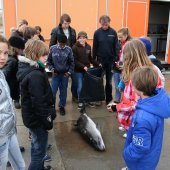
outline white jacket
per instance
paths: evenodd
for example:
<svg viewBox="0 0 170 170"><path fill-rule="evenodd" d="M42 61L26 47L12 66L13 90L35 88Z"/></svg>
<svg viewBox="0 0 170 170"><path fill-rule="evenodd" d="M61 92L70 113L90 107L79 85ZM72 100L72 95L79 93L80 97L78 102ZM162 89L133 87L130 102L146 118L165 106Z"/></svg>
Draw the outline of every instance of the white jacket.
<svg viewBox="0 0 170 170"><path fill-rule="evenodd" d="M3 72L0 69L0 145L4 143L7 139L9 135L10 136L13 135L16 131L16 115L14 109L12 100L10 96L9 88L4 76Z"/></svg>

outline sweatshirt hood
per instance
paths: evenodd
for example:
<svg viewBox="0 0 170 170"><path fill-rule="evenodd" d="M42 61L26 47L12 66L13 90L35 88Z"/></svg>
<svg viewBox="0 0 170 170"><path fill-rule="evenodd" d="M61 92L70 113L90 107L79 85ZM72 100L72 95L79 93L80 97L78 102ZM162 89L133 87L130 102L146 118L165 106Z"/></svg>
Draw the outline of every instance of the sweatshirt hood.
<svg viewBox="0 0 170 170"><path fill-rule="evenodd" d="M170 116L170 99L168 95L164 89L162 88L158 88L160 89L156 89L156 95L148 98L143 99L139 99L137 104L136 109L141 109L147 112L158 116L164 118L169 118Z"/></svg>
<svg viewBox="0 0 170 170"><path fill-rule="evenodd" d="M18 60L19 60L18 66L17 79L20 81L22 81L25 76L30 72L32 71L30 70L33 70L37 68L39 68L39 66L37 62L29 59L29 58L24 57L26 56L18 56Z"/></svg>

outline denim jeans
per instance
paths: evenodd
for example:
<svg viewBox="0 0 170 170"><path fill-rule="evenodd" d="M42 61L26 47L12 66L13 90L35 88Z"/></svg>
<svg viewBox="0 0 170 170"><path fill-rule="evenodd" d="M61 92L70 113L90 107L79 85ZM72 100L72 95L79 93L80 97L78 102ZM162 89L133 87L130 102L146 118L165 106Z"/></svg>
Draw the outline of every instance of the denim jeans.
<svg viewBox="0 0 170 170"><path fill-rule="evenodd" d="M56 75L52 77L52 85L51 83L53 95L56 102L56 95L59 87L60 92L59 99L60 97L59 106L60 107L65 107L66 103L67 93L68 81L68 77L66 77L63 75Z"/></svg>
<svg viewBox="0 0 170 170"><path fill-rule="evenodd" d="M115 94L114 101L120 102L121 96L121 94L118 88L118 85L121 79L121 73L118 72L114 72L113 75L115 87Z"/></svg>
<svg viewBox="0 0 170 170"><path fill-rule="evenodd" d="M39 127L40 128L30 129L29 129L31 133L32 137L31 146L31 162L29 166L28 170L43 170L44 168L44 158L46 154L48 138L48 131L44 130L43 128Z"/></svg>
<svg viewBox="0 0 170 170"><path fill-rule="evenodd" d="M16 135L16 134L11 135L13 136L8 137L7 141L1 145L0 146L0 170L6 170L6 168L8 160L10 161L8 162L10 162L13 169L14 170L25 170L25 163L22 157L19 146L18 141Z"/></svg>
<svg viewBox="0 0 170 170"><path fill-rule="evenodd" d="M80 94L82 89L83 79L84 74L79 72L74 72L76 78L77 84L77 88L78 100L80 96Z"/></svg>

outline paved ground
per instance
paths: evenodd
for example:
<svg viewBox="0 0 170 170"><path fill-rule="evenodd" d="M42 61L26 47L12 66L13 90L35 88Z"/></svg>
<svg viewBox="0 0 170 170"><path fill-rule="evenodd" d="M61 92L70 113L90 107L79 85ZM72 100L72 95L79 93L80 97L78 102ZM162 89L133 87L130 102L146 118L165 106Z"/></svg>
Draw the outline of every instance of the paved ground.
<svg viewBox="0 0 170 170"><path fill-rule="evenodd" d="M125 166L122 156L122 151L125 140L122 138L122 134L118 130L118 125L115 118L115 113L109 113L106 109L105 103L103 101L102 105L95 108L87 108L87 113L95 122L99 124L101 131L106 147L106 152L101 152L97 151L87 143L77 131L74 126L74 122L76 121L80 114L77 108L77 104L72 103L70 95L70 86L68 92L68 100L66 109L67 113L66 116L61 116L58 114L56 121L55 119L54 129L49 132L49 143L53 144L53 147L49 154L51 155L53 160L48 163L53 166L55 170L119 170ZM157 170L169 170L170 164L170 137L169 133L170 129L170 120L165 121L165 127L164 142L160 161ZM20 144L24 146L27 150L22 154L28 167L30 160L30 142L28 139L28 131L23 125L20 114L20 110L17 110L18 122L17 126L18 132L18 137ZM170 95L170 75L165 75L166 79L166 83L165 87ZM7 169L10 170L10 168Z"/></svg>

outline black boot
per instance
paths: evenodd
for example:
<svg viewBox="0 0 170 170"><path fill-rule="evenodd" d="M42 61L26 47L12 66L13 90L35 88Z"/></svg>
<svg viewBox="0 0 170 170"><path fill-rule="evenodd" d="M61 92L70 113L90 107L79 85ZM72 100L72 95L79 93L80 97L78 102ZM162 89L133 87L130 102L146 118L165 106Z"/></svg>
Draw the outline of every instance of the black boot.
<svg viewBox="0 0 170 170"><path fill-rule="evenodd" d="M25 148L22 146L18 146L20 147L20 151L23 152L25 151Z"/></svg>
<svg viewBox="0 0 170 170"><path fill-rule="evenodd" d="M20 109L21 107L20 102L19 104L19 100L14 100L14 105L16 109Z"/></svg>

